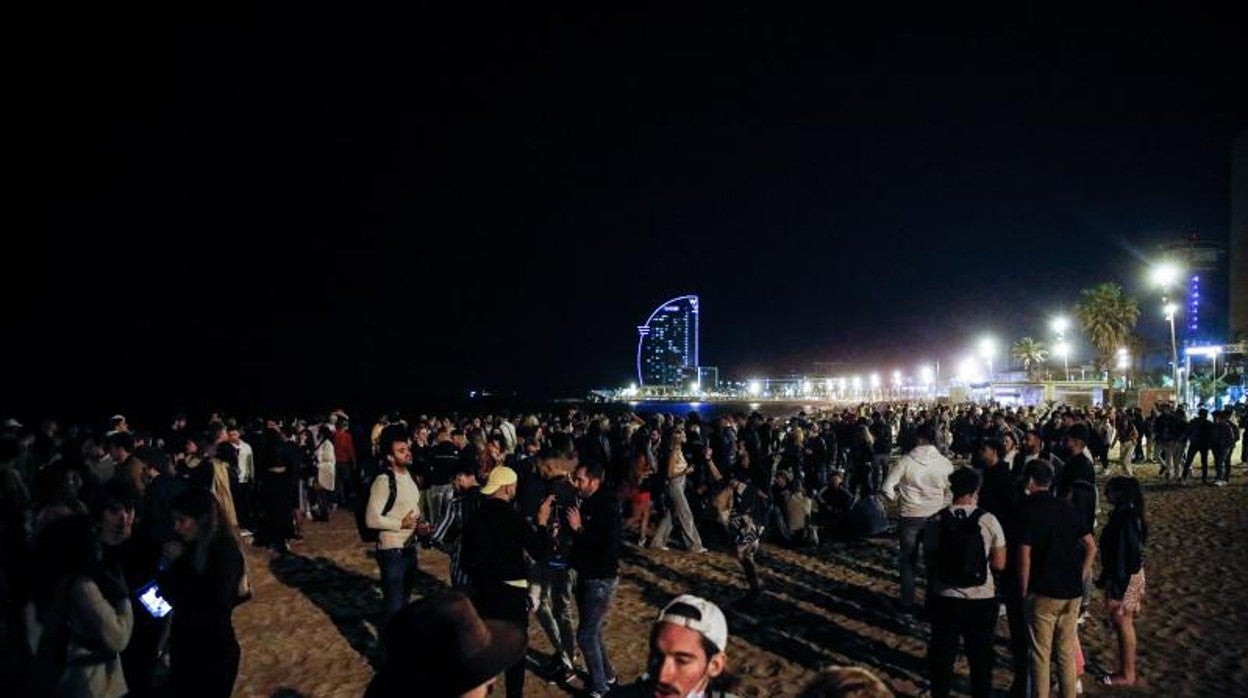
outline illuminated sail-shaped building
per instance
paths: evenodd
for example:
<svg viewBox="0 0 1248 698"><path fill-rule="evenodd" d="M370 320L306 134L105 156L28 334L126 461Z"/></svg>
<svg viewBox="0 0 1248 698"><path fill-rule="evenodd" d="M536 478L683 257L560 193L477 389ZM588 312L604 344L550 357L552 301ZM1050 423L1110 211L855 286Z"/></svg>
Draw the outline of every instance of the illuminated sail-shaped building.
<svg viewBox="0 0 1248 698"><path fill-rule="evenodd" d="M697 295L684 295L669 300L655 308L644 324L638 327L637 371L639 386L678 386L699 378L699 300Z"/></svg>

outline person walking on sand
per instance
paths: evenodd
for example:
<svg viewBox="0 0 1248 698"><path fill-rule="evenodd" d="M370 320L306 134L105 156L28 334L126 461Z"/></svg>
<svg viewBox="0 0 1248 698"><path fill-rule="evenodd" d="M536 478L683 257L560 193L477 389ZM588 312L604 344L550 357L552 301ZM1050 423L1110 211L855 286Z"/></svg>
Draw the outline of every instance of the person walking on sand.
<svg viewBox="0 0 1248 698"><path fill-rule="evenodd" d="M683 447L686 440L686 432L684 427L676 426L664 438L661 461L666 466L664 471L667 479L666 493L669 501L650 546L653 550L667 550L667 541L674 524L678 525L689 546L689 550L696 553L706 552L695 523L687 498L685 490L687 477L692 471L683 453Z"/></svg>
<svg viewBox="0 0 1248 698"><path fill-rule="evenodd" d="M912 613L915 605L915 578L919 555L920 537L928 519L942 509L950 501L949 478L954 466L935 447L935 430L929 423L917 429L916 436L918 445L894 464L881 488L886 498L899 500L900 520L898 526L898 563L901 581L900 606L903 613Z"/></svg>

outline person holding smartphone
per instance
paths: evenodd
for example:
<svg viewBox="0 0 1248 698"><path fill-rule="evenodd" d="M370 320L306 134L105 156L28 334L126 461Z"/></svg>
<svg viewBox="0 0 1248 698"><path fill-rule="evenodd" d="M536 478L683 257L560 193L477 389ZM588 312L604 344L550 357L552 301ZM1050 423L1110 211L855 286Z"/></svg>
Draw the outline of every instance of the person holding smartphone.
<svg viewBox="0 0 1248 698"><path fill-rule="evenodd" d="M232 626L232 613L239 600L240 583L244 574L244 560L234 532L224 521L217 499L209 491L193 488L177 496L171 503L178 540L165 544L164 557L168 563L166 572L158 574L157 580L163 596L175 609L170 636L170 695L230 696L237 676L241 652Z"/></svg>

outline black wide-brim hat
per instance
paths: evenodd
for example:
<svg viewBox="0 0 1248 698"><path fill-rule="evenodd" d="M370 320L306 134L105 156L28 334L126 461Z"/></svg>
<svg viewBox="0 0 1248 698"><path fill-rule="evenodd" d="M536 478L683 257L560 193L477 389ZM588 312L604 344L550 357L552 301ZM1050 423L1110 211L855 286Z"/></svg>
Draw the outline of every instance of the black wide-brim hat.
<svg viewBox="0 0 1248 698"><path fill-rule="evenodd" d="M421 695L431 698L457 696L485 683L522 659L528 643L524 630L514 623L482 619L466 595L457 591L416 601L400 612L383 631L387 659L365 693L366 698Z"/></svg>

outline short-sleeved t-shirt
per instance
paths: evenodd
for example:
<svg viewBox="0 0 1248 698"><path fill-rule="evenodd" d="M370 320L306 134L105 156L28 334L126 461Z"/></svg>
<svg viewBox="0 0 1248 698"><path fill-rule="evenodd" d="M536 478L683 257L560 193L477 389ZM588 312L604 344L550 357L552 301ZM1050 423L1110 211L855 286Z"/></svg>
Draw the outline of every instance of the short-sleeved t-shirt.
<svg viewBox="0 0 1248 698"><path fill-rule="evenodd" d="M978 521L985 548L987 573L985 584L973 587L945 588L933 574L931 580L938 596L949 598L968 599L989 599L995 597L995 586L990 563L992 549L1006 546L1006 540L1001 524L992 514L985 511ZM941 527L940 515L935 515L928 521L924 535L924 544L929 561L939 554ZM969 517L977 507L970 505L958 505L949 507L950 511L960 512Z"/></svg>
<svg viewBox="0 0 1248 698"><path fill-rule="evenodd" d="M1084 554L1082 537L1090 532L1070 501L1056 498L1048 491L1033 494L1026 498L1019 515L1020 545L1029 545L1031 549L1029 592L1055 599L1073 599L1082 596L1083 589L1082 570Z"/></svg>

